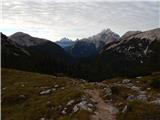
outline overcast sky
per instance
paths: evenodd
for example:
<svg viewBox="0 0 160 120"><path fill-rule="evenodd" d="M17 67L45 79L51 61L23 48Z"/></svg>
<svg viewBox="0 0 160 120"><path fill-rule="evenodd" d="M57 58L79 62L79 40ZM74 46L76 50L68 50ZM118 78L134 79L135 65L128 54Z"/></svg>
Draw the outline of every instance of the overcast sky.
<svg viewBox="0 0 160 120"><path fill-rule="evenodd" d="M160 27L159 19L160 13L160 2L154 0L153 2L147 1L143 1L129 2L127 1L111 2L107 0L81 0L81 2L78 0L62 0L3 0L1 12L2 12L0 28L0 31L6 34L6 35L10 35L18 31L29 33L31 35L38 37L46 38L50 40L55 41L60 39L64 37L67 37L74 40L78 38L82 38L91 36L105 29L109 28L113 31L121 35L125 33L126 31L131 30L146 30L155 28Z"/></svg>

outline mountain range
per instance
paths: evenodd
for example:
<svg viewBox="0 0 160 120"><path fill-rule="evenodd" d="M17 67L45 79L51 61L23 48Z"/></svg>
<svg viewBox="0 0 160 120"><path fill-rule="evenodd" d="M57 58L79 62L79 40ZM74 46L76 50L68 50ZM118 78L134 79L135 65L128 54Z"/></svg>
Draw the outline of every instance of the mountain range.
<svg viewBox="0 0 160 120"><path fill-rule="evenodd" d="M91 81L103 80L103 79L114 76L134 76L147 74L151 72L160 70L160 34L160 28L146 31L128 31L121 37L117 34L113 32L109 29L104 30L101 32L91 37L85 38L78 40L74 41L64 38L54 43L48 40L39 38L33 37L25 33L18 32L10 36L6 36L1 33L2 55L2 67L15 68L31 71L53 74L62 73L70 76L82 78Z"/></svg>

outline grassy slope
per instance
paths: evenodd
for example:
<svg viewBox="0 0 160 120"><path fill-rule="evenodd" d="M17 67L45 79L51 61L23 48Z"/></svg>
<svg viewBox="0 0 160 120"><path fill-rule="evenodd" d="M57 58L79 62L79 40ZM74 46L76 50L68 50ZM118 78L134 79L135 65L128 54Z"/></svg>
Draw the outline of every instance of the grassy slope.
<svg viewBox="0 0 160 120"><path fill-rule="evenodd" d="M41 118L47 118L50 120L54 119L55 120L89 120L90 113L82 110L76 113L70 112L66 115L62 115L61 111L65 106L67 102L73 99L78 101L83 94L84 89L97 89L99 84L95 84L85 82L81 82L77 80L65 77L58 77L40 74L36 73L24 72L16 70L6 69L2 69L2 120L38 120ZM160 116L160 111L159 106L150 104L143 102L139 101L135 101L128 103L126 100L127 96L133 94L137 94L129 88L122 87L118 87L113 89L113 93L111 97L114 105L121 110L123 109L126 104L128 104L128 111L124 113L120 112L117 118L120 120L130 120L135 119L140 120L144 119L148 120L150 119L157 120ZM160 80L160 73L156 73L156 74L145 76L139 79L135 78L131 79L135 86L141 87L141 89L146 91L147 95L151 96L150 101L155 99L159 97L160 90L153 88L150 84L150 82L156 80ZM57 90L47 95L39 95L40 92L49 88L53 87L54 85L58 85ZM111 86L115 83L118 83L125 78L115 78L108 80L102 82L105 84ZM147 88L151 88L150 90L146 90ZM121 105L119 106L119 102Z"/></svg>
<svg viewBox="0 0 160 120"><path fill-rule="evenodd" d="M130 78L131 82L136 86L142 89L141 90L141 91L145 91L147 96L149 96L148 102L147 102L136 100L131 101L133 102L128 102L127 99L128 96L137 94L138 93L128 88L121 86L110 87L113 89L112 94L109 99L112 99L112 103L118 108L122 111L122 110L126 104L128 106L127 111L127 112L120 112L117 116L117 119L120 120L159 120L160 118L160 106L148 103L151 101L158 99L160 99L160 88L158 85L157 87L158 83L160 86L160 72L158 72L147 76L143 76L139 79L135 78ZM121 83L121 81L125 78L113 78L113 79L102 81L106 84L112 86L114 82L115 83ZM156 85L156 89L155 87L150 83L155 83ZM150 88L148 91L147 88ZM107 99L109 98L105 98L103 99ZM156 80L156 83L155 82Z"/></svg>
<svg viewBox="0 0 160 120"><path fill-rule="evenodd" d="M86 112L82 111L79 112L73 115L73 114L67 116L67 117L62 115L61 112L63 108L69 100L75 99L79 99L81 96L81 88L77 86L78 82L66 77L58 77L46 75L44 75L36 73L24 72L15 70L7 69L2 69L2 119L5 120L38 120L41 118L50 118L63 120L64 119L71 119L75 120L78 119L81 114L86 116L84 120L89 118L89 114L86 114ZM56 91L52 92L51 94L45 95L40 95L39 93L44 90L53 86L57 85L59 86Z"/></svg>

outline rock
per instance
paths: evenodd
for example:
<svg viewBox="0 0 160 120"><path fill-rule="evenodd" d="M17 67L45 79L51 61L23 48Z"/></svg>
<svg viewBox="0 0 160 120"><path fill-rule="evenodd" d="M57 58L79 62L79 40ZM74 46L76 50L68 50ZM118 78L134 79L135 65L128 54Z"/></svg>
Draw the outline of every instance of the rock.
<svg viewBox="0 0 160 120"><path fill-rule="evenodd" d="M135 91L139 91L140 89L140 88L136 86L132 86L131 89Z"/></svg>
<svg viewBox="0 0 160 120"><path fill-rule="evenodd" d="M53 86L56 88L58 88L60 86L56 84L56 85Z"/></svg>
<svg viewBox="0 0 160 120"><path fill-rule="evenodd" d="M49 101L46 102L47 105L51 105L51 102Z"/></svg>
<svg viewBox="0 0 160 120"><path fill-rule="evenodd" d="M118 106L122 106L123 104L123 102L120 102L115 104Z"/></svg>
<svg viewBox="0 0 160 120"><path fill-rule="evenodd" d="M95 100L91 98L91 101L95 104L99 103Z"/></svg>
<svg viewBox="0 0 160 120"><path fill-rule="evenodd" d="M80 102L73 107L73 112L76 112L80 109L85 110L91 112L93 112L94 106L93 104L88 102L89 101L82 101Z"/></svg>
<svg viewBox="0 0 160 120"><path fill-rule="evenodd" d="M6 90L7 88L8 87L3 87L2 90Z"/></svg>
<svg viewBox="0 0 160 120"><path fill-rule="evenodd" d="M40 118L40 120L47 120L44 118Z"/></svg>
<svg viewBox="0 0 160 120"><path fill-rule="evenodd" d="M115 108L112 110L114 114L120 113L118 112L120 111L116 108Z"/></svg>
<svg viewBox="0 0 160 120"><path fill-rule="evenodd" d="M143 77L139 76L135 78L140 79Z"/></svg>
<svg viewBox="0 0 160 120"><path fill-rule="evenodd" d="M81 109L86 110L87 110L88 105L87 107L86 103L87 105L87 101L81 101L78 105Z"/></svg>
<svg viewBox="0 0 160 120"><path fill-rule="evenodd" d="M146 94L146 91L139 91L139 94L143 95Z"/></svg>
<svg viewBox="0 0 160 120"><path fill-rule="evenodd" d="M131 82L131 80L129 79L125 79L121 81L123 82L121 83L126 84Z"/></svg>
<svg viewBox="0 0 160 120"><path fill-rule="evenodd" d="M56 88L52 88L52 91L56 91Z"/></svg>
<svg viewBox="0 0 160 120"><path fill-rule="evenodd" d="M74 113L78 111L79 109L79 108L76 104L73 108L73 111Z"/></svg>
<svg viewBox="0 0 160 120"><path fill-rule="evenodd" d="M19 95L19 98L25 99L26 98L25 95Z"/></svg>
<svg viewBox="0 0 160 120"><path fill-rule="evenodd" d="M135 100L135 96L133 95L131 95L127 97L127 101L131 101Z"/></svg>
<svg viewBox="0 0 160 120"><path fill-rule="evenodd" d="M147 100L147 96L142 94L143 95L139 95L135 98L138 100L146 101Z"/></svg>
<svg viewBox="0 0 160 120"><path fill-rule="evenodd" d="M47 89L49 90L42 91L41 90L40 95L44 95L49 94L51 93L51 89Z"/></svg>
<svg viewBox="0 0 160 120"><path fill-rule="evenodd" d="M150 103L158 105L160 105L160 99L152 101Z"/></svg>
<svg viewBox="0 0 160 120"><path fill-rule="evenodd" d="M131 87L135 84L131 83L127 83L126 85L130 87Z"/></svg>
<svg viewBox="0 0 160 120"><path fill-rule="evenodd" d="M128 106L126 104L122 111L122 113L125 113L127 110Z"/></svg>
<svg viewBox="0 0 160 120"><path fill-rule="evenodd" d="M64 87L61 87L62 90L64 90Z"/></svg>
<svg viewBox="0 0 160 120"><path fill-rule="evenodd" d="M147 88L147 90L151 90L151 88Z"/></svg>
<svg viewBox="0 0 160 120"><path fill-rule="evenodd" d="M67 103L67 107L68 106L72 105L75 101L76 100L71 100Z"/></svg>
<svg viewBox="0 0 160 120"><path fill-rule="evenodd" d="M112 94L112 90L108 87L106 88L104 88L105 97L106 96L111 96Z"/></svg>
<svg viewBox="0 0 160 120"><path fill-rule="evenodd" d="M93 112L93 109L92 109L88 107L87 110L87 111L92 112Z"/></svg>
<svg viewBox="0 0 160 120"><path fill-rule="evenodd" d="M94 104L89 103L86 105L91 108L95 107L92 105Z"/></svg>
<svg viewBox="0 0 160 120"><path fill-rule="evenodd" d="M64 115L67 114L66 110L64 108L61 113Z"/></svg>

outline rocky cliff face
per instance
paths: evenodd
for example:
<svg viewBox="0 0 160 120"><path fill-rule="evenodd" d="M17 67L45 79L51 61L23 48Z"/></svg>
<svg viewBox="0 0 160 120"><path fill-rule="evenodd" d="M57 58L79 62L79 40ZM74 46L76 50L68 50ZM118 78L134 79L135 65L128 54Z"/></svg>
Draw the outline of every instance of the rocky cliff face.
<svg viewBox="0 0 160 120"><path fill-rule="evenodd" d="M159 56L160 48L160 28L152 30L141 32L128 32L120 38L120 41L109 46L104 47L104 48L101 52L100 56L102 61L106 61L106 64L111 64L111 66L115 66L115 68L120 68L117 66L121 66L121 72L126 72L126 73L130 71L138 72L147 71L149 72L151 69L155 69L160 68L160 65L158 61L160 60L160 54Z"/></svg>
<svg viewBox="0 0 160 120"><path fill-rule="evenodd" d="M104 30L96 35L95 35L91 37L78 40L77 40L70 50L70 53L75 57L81 58L86 57L90 57L95 55L98 54L98 53L104 46L108 44L119 40L119 35L113 32L109 29L105 30Z"/></svg>

